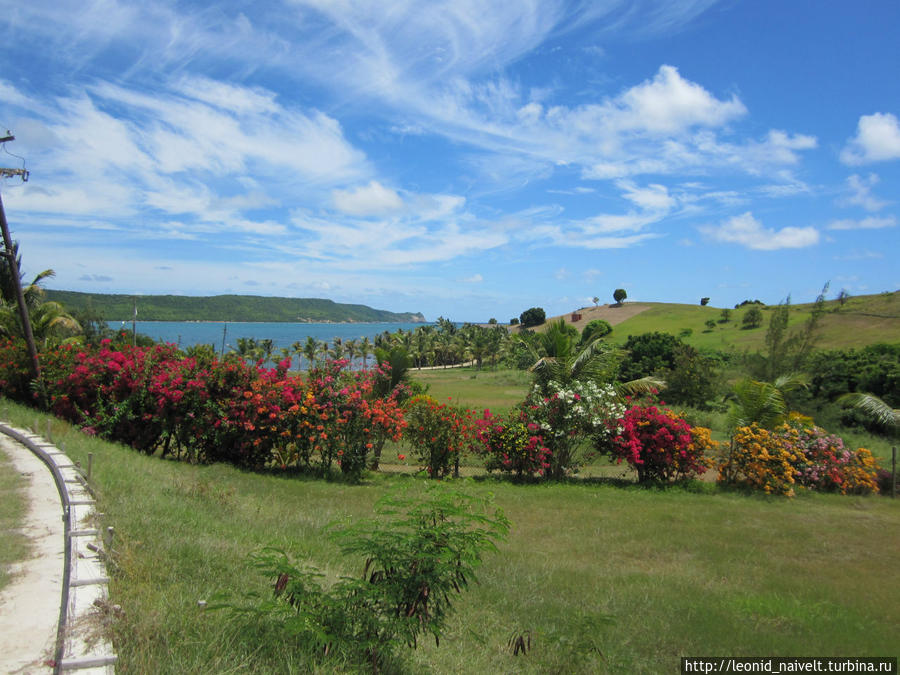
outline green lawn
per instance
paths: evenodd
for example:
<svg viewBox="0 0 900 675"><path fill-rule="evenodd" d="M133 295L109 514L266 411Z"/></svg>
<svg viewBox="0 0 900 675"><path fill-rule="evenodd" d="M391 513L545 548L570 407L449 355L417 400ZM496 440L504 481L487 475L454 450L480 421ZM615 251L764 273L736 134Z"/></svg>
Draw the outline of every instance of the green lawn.
<svg viewBox="0 0 900 675"><path fill-rule="evenodd" d="M412 673L559 672L678 673L679 657L690 655L774 655L897 656L900 598L894 578L900 549L900 504L887 498L805 494L791 501L719 491L713 484L687 489L649 490L601 481L540 485L518 485L485 479L463 479L458 486L473 493L491 492L512 523L512 531L497 553L487 555L478 583L455 603L455 613L439 648L429 642L406 654L399 670ZM121 673L275 673L312 671L287 635L276 627L199 609L196 602L220 591L255 590L266 594L268 585L247 570L246 555L261 546L274 543L311 562L331 576L361 573L359 561L345 560L323 536L322 527L335 518L368 516L376 499L390 490L419 479L399 474L373 474L359 487L294 477L253 474L225 466L193 466L151 457L88 437L55 420L53 438L78 462L94 452L94 475L107 525L114 525L117 566L109 589L125 613L112 627ZM21 427L35 421L35 412L4 402L8 418ZM526 656L512 654L507 643L517 635L531 635L532 649ZM321 672L355 669L329 663Z"/></svg>
<svg viewBox="0 0 900 675"><path fill-rule="evenodd" d="M24 492L26 480L15 469L4 451L0 450L0 590L10 582L9 565L25 559L29 552L28 540L21 531L27 508Z"/></svg>
<svg viewBox="0 0 900 675"><path fill-rule="evenodd" d="M428 385L428 394L443 403L451 399L454 404L480 411L487 408L495 412L504 412L521 402L529 391L532 378L528 371L475 369L468 367L443 369L423 370L410 369L410 376L416 381Z"/></svg>

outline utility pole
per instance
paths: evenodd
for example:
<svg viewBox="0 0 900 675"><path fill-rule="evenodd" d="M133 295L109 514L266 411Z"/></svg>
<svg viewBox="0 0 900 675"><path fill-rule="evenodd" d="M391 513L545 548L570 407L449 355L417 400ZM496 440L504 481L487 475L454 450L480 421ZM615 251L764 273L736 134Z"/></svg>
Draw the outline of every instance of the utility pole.
<svg viewBox="0 0 900 675"><path fill-rule="evenodd" d="M40 366L27 307L21 283L19 270L1 197L0 198L0 227L2 231L4 254L7 259L13 285L16 293L20 319L31 362L32 375L36 382L40 377ZM29 172L24 169L13 169L0 167L0 178L20 176L24 183L28 178ZM16 139L8 131L5 137L0 138L0 144Z"/></svg>

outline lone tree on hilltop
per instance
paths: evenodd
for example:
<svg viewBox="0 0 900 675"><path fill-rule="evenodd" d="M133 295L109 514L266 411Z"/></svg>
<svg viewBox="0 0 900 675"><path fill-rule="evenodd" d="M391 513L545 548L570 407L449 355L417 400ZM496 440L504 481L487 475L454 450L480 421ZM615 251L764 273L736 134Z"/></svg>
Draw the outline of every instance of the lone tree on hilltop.
<svg viewBox="0 0 900 675"><path fill-rule="evenodd" d="M618 305L622 305L623 301L627 298L627 294L624 288L619 288L614 291L613 295L614 299Z"/></svg>
<svg viewBox="0 0 900 675"><path fill-rule="evenodd" d="M710 299L709 297L702 297L700 301L701 306L705 306L709 303Z"/></svg>
<svg viewBox="0 0 900 675"><path fill-rule="evenodd" d="M520 319L522 327L527 327L540 325L544 323L546 319L546 315L544 309L539 307L532 307L525 311L520 315Z"/></svg>

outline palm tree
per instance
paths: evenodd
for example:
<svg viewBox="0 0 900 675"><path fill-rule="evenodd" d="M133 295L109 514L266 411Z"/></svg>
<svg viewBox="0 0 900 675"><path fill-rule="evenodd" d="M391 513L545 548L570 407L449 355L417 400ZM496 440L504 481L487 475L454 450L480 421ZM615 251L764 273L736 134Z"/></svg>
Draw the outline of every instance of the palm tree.
<svg viewBox="0 0 900 675"><path fill-rule="evenodd" d="M372 352L373 347L367 335L359 342L359 353L362 358L363 364L363 369L367 371L367 358Z"/></svg>
<svg viewBox="0 0 900 675"><path fill-rule="evenodd" d="M44 290L39 284L45 279L54 276L53 270L46 270L35 277L33 281L22 289L27 307L32 333L36 343L41 343L45 346L54 340L66 339L83 333L82 325L58 302L44 300L45 295ZM16 306L17 302L14 286L9 276L11 270L5 257L0 257L6 266L0 273L0 295L0 335L24 337L19 313ZM11 301L7 296L7 292L12 294Z"/></svg>
<svg viewBox="0 0 900 675"><path fill-rule="evenodd" d="M332 343L332 347L330 351L330 354L333 359L336 360L343 358L345 349L344 344L342 338L338 337L334 337Z"/></svg>
<svg viewBox="0 0 900 675"><path fill-rule="evenodd" d="M322 359L325 360L329 357L329 349L327 341L322 341L318 343L318 352L322 355Z"/></svg>
<svg viewBox="0 0 900 675"><path fill-rule="evenodd" d="M793 373L780 376L773 383L746 379L739 382L733 387L733 397L728 416L729 428L734 429L755 424L766 429L772 429L783 422L787 413L785 394L806 386L804 378L800 375Z"/></svg>
<svg viewBox="0 0 900 675"><path fill-rule="evenodd" d="M15 304L17 300L12 268L8 255L0 255L0 300L7 304ZM43 289L40 285L43 280L55 276L54 270L47 269L35 276L30 284L23 284L24 278L20 271L20 282L27 305L30 309L40 304L43 300ZM11 253L16 258L17 268L22 270L21 255L18 250L18 242L13 242Z"/></svg>
<svg viewBox="0 0 900 675"><path fill-rule="evenodd" d="M245 360L251 360L255 359L258 348L258 344L256 339L251 337L239 337L237 340L237 346L235 350L239 357Z"/></svg>
<svg viewBox="0 0 900 675"><path fill-rule="evenodd" d="M577 349L577 330L574 334L566 328L563 319L550 324L546 332L534 336L537 346L526 338L522 340L537 359L531 369L535 376L535 385L547 396L551 382L565 385L577 381L592 381L599 384L614 383L624 352L620 349L608 346L602 339L596 339L581 349ZM644 393L665 388L665 381L652 377L645 377L615 385L620 396Z"/></svg>
<svg viewBox="0 0 900 675"><path fill-rule="evenodd" d="M298 360L298 368L302 370L303 348L303 344L299 341L294 341L291 345L291 352L292 356L296 356Z"/></svg>
<svg viewBox="0 0 900 675"><path fill-rule="evenodd" d="M263 358L267 362L271 361L275 347L273 339L266 338L260 340L258 344L259 354L259 358Z"/></svg>
<svg viewBox="0 0 900 675"><path fill-rule="evenodd" d="M305 342L302 346L302 352L307 360L307 369L312 371L316 366L316 356L319 350L319 344L312 336L308 336Z"/></svg>

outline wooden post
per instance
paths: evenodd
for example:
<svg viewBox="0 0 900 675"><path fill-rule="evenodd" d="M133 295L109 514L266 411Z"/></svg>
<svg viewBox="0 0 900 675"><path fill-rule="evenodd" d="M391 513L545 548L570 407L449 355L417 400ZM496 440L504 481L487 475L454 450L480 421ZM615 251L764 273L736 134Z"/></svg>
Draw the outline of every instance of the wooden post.
<svg viewBox="0 0 900 675"><path fill-rule="evenodd" d="M92 472L93 457L93 453L88 453L87 472L87 480L89 481L91 480Z"/></svg>

